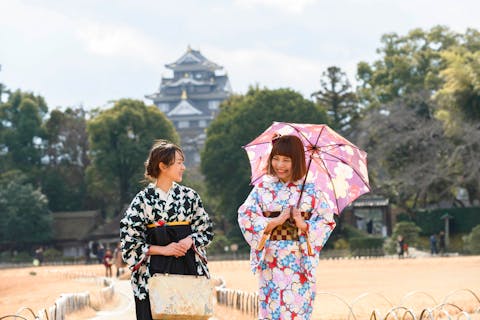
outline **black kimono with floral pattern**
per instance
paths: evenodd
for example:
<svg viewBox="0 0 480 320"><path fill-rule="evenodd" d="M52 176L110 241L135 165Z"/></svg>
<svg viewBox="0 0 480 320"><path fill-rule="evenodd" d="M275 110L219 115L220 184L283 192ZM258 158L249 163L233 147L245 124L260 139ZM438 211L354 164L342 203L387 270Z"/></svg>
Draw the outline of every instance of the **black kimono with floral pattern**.
<svg viewBox="0 0 480 320"><path fill-rule="evenodd" d="M167 195L167 200L162 200L156 186L152 183L135 196L120 223L120 233L122 256L132 270L132 285L135 296L141 300L147 298L148 290L147 282L150 277L149 270L150 257L146 254L150 246L146 241L147 225L160 221L166 222L189 221L192 229L193 246L195 253L195 261L198 275L210 276L206 263L206 247L211 241L213 237L213 229L212 222L204 208L200 197L193 189L174 183Z"/></svg>

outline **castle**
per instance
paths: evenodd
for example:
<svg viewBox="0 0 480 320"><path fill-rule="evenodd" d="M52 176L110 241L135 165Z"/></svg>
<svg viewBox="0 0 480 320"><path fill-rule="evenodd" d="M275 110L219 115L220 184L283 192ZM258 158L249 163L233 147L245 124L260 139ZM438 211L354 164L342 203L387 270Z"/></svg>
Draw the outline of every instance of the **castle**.
<svg viewBox="0 0 480 320"><path fill-rule="evenodd" d="M187 166L197 166L200 162L200 153L205 143L206 135L206 129L218 113L220 104L231 95L232 91L227 74L222 71L222 67L204 57L201 53L188 47L187 52L174 62L164 66L173 71L173 78L162 77L159 91L144 97L152 101L173 123L181 139L181 145L185 155L185 162Z"/></svg>

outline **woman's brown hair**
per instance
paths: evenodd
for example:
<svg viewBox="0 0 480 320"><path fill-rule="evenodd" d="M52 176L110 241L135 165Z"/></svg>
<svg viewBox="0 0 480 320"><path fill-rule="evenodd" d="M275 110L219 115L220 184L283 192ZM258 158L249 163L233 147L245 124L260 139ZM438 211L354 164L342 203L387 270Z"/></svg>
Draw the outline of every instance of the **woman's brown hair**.
<svg viewBox="0 0 480 320"><path fill-rule="evenodd" d="M180 147L166 140L156 140L151 149L148 157L145 163L145 171L144 175L146 179L151 180L157 179L160 174L159 164L163 163L168 166L172 165L175 161L176 152L178 152L184 157L183 152Z"/></svg>
<svg viewBox="0 0 480 320"><path fill-rule="evenodd" d="M271 175L275 175L272 165L272 160L274 156L279 155L288 157L292 159L292 181L296 181L300 179L305 176L306 172L306 165L304 148L303 144L299 138L295 136L289 135L285 135L274 139L272 142L272 150L269 157L268 162L267 169L267 173Z"/></svg>

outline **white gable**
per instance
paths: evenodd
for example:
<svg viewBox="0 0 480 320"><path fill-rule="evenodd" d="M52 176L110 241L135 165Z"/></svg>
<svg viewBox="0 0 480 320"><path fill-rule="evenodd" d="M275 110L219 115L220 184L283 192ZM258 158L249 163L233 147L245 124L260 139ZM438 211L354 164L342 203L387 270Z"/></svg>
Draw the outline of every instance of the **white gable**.
<svg viewBox="0 0 480 320"><path fill-rule="evenodd" d="M189 115L198 115L203 113L197 109L190 104L187 100L182 100L182 101L166 115L170 116Z"/></svg>
<svg viewBox="0 0 480 320"><path fill-rule="evenodd" d="M177 64L188 63L199 63L201 62L200 59L199 59L190 52L187 53L177 61Z"/></svg>

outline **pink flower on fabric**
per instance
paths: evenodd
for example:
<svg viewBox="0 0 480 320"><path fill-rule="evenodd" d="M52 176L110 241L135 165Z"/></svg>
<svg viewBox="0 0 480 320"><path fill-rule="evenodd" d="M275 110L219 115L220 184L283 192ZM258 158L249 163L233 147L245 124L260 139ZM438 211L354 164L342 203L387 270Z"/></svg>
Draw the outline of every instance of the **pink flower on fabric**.
<svg viewBox="0 0 480 320"><path fill-rule="evenodd" d="M286 274L287 273L282 271L284 270L275 269L273 273L273 278L275 283L280 287L284 287L291 283L291 276Z"/></svg>
<svg viewBox="0 0 480 320"><path fill-rule="evenodd" d="M291 196L291 193L286 190L283 189L279 191L277 195L278 200L282 201L289 200L290 200Z"/></svg>

